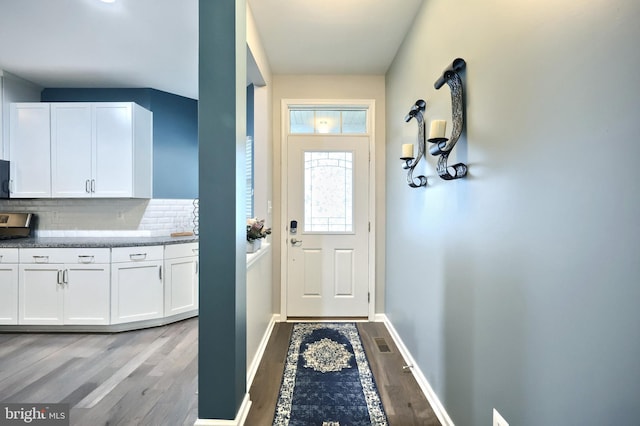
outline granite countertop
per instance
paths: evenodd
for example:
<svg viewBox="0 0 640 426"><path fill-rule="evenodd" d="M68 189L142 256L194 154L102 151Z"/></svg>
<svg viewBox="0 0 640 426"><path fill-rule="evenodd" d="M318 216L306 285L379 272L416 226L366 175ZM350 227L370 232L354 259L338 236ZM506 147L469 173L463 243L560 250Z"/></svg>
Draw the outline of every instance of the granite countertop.
<svg viewBox="0 0 640 426"><path fill-rule="evenodd" d="M176 237L163 236L159 237L39 237L21 238L0 240L0 248L102 248L125 247L145 246L174 244L198 242L198 236Z"/></svg>

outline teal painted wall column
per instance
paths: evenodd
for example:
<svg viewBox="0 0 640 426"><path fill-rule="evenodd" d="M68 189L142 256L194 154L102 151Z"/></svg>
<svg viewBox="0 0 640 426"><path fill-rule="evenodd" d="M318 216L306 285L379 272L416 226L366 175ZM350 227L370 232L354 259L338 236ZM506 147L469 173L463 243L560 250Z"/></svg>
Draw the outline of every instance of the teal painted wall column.
<svg viewBox="0 0 640 426"><path fill-rule="evenodd" d="M233 420L242 404L246 391L246 221L244 213L244 184L246 112L246 0L199 0L199 109L198 114L199 130L200 267L199 366L199 380L198 415L200 419L218 419Z"/></svg>

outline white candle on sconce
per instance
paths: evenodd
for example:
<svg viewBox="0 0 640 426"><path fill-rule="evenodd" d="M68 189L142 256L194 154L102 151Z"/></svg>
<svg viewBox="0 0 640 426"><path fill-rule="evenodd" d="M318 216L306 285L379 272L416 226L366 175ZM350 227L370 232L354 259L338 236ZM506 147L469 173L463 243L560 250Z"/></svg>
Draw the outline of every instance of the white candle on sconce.
<svg viewBox="0 0 640 426"><path fill-rule="evenodd" d="M445 133L446 135L446 124L447 124L446 120L432 120L430 126L429 139L436 139L440 138L442 139L446 138Z"/></svg>
<svg viewBox="0 0 640 426"><path fill-rule="evenodd" d="M412 144L402 144L402 154L401 158L403 159L414 158L413 152L414 150L414 145Z"/></svg>

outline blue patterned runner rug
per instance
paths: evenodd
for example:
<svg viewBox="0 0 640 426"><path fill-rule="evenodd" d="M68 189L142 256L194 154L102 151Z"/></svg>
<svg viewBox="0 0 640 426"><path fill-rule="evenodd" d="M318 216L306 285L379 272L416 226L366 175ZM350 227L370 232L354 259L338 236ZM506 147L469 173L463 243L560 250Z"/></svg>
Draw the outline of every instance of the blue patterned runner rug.
<svg viewBox="0 0 640 426"><path fill-rule="evenodd" d="M296 323L293 328L273 425L308 426L387 426L387 420L355 323Z"/></svg>

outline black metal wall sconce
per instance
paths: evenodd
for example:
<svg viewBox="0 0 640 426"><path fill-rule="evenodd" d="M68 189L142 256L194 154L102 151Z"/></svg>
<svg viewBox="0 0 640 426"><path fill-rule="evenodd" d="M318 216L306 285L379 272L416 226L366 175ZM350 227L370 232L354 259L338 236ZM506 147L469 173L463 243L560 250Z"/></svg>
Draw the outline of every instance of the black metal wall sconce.
<svg viewBox="0 0 640 426"><path fill-rule="evenodd" d="M450 139L445 137L446 121L442 120L432 120L430 127L428 142L432 144L429 150L430 155L439 156L436 172L443 180L452 180L467 176L467 166L461 162L450 166L447 163L448 157L461 135L464 126L465 114L463 100L463 87L459 72L465 68L466 64L462 58L457 58L444 70L442 75L434 84L435 89L440 89L445 83L450 87L452 100L452 115L453 127ZM424 113L426 106L426 102L420 98L411 108L409 112L405 117L405 122L409 122L412 118L416 119L418 126L418 154L414 158L413 151L413 144L402 144L402 159L405 163L402 168L408 170L407 179L409 187L416 188L427 185L427 178L423 175L413 178L413 172L426 150Z"/></svg>
<svg viewBox="0 0 640 426"><path fill-rule="evenodd" d="M450 139L444 138L444 129L442 129L442 133L434 135L434 127L432 122L430 137L428 141L433 144L430 148L429 152L435 156L440 155L437 167L437 173L442 179L449 180L457 179L466 176L467 172L467 167L464 163L459 163L449 166L447 164L448 157L455 146L463 130L465 118L465 113L463 101L463 87L461 78L459 74L466 66L466 62L460 58L456 58L443 72L442 76L434 84L435 89L439 89L446 83L449 87L451 91L452 117L453 127Z"/></svg>
<svg viewBox="0 0 640 426"><path fill-rule="evenodd" d="M404 169L408 170L407 177L408 185L413 188L416 188L427 185L427 180L425 176L421 175L415 178L413 176L413 172L420 160L425 154L425 133L424 117L423 113L426 107L426 102L420 99L412 106L409 112L405 117L405 122L409 122L412 118L416 119L418 126L418 137L417 141L418 147L418 153L415 158L413 154L413 144L402 144L402 155L401 160L405 161Z"/></svg>

